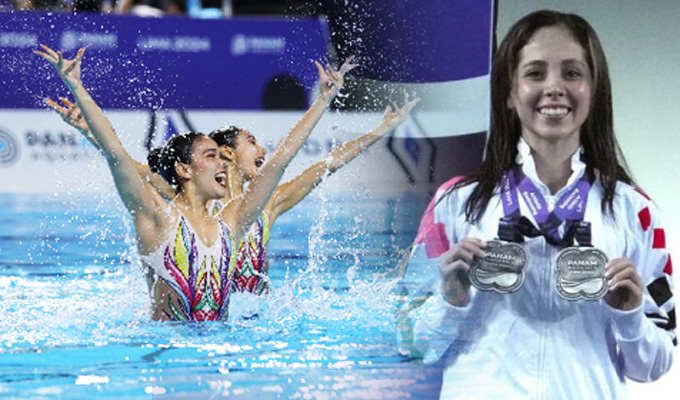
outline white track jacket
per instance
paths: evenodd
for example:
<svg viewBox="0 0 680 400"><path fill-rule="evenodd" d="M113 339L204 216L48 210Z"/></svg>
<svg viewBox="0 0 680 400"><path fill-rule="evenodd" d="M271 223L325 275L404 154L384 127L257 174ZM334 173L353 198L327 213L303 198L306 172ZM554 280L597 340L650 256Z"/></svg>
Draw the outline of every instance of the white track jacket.
<svg viewBox="0 0 680 400"><path fill-rule="evenodd" d="M441 399L577 399L618 400L628 398L625 377L638 381L655 380L670 369L676 340L671 260L666 248L665 237L652 202L643 193L621 182L617 186L613 205L615 220L601 211L602 188L598 181L594 182L589 196L584 220L592 224L592 244L606 254L609 259L624 257L633 261L646 288L642 306L626 313L611 307L603 301L572 301L561 299L554 288L556 248L546 242L542 236L526 240L524 245L529 258L525 282L517 292L506 294L472 289L470 303L464 308L455 307L444 301L441 295L437 264L439 256L453 244L466 237L479 238L486 241L496 238L499 220L504 214L498 195L493 197L479 222L473 226L465 221L465 203L473 186L462 187L444 195L453 180L439 189L424 218L405 278L407 290L412 298L428 293L428 300L409 314L413 324L412 342L401 346L416 348L428 362L446 357ZM561 195L550 196L548 188L539 181L528 146L521 141L518 160L524 172L541 191L549 203ZM573 174L564 190L568 190L584 173L585 168L577 152L572 159ZM520 199L522 215L531 218L525 203Z"/></svg>

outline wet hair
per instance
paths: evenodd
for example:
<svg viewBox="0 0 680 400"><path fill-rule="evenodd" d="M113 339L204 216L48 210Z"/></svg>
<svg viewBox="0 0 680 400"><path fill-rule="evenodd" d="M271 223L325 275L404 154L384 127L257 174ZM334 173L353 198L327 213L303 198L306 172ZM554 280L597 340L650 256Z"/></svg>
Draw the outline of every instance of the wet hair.
<svg viewBox="0 0 680 400"><path fill-rule="evenodd" d="M502 177L503 171L513 167L518 153L517 145L521 135L521 123L514 109L508 107L507 102L512 90L514 76L520 61L520 52L538 30L548 27L564 27L581 46L592 77L591 109L580 130L580 138L587 175L592 179L597 171L604 193L601 206L604 213L613 213L612 205L617 180L633 185L624 157L614 135L611 87L605 54L596 33L587 21L576 15L544 10L528 14L513 25L504 39L494 57L491 75L491 118L484 159L477 171L453 187L450 191L474 182L478 183L466 203L466 220L474 224L481 217Z"/></svg>
<svg viewBox="0 0 680 400"><path fill-rule="evenodd" d="M192 132L186 132L177 134L168 139L164 145L160 148L154 149L149 152L147 159L152 172L157 173L162 176L164 180L177 189L175 190L180 190L180 178L177 173L175 167L179 163L190 164L192 160L192 156L195 141L201 137L206 137L202 133Z"/></svg>
<svg viewBox="0 0 680 400"><path fill-rule="evenodd" d="M227 126L213 131L207 136L216 142L220 146L224 145L232 148L236 148L236 141L239 134L242 130L241 128L234 126Z"/></svg>

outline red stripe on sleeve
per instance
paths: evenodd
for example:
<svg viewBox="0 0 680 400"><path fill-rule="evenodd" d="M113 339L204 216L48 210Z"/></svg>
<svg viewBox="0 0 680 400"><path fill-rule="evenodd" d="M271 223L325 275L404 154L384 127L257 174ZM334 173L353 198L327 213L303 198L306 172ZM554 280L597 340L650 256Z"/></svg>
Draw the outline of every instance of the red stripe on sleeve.
<svg viewBox="0 0 680 400"><path fill-rule="evenodd" d="M667 262L664 268L663 272L668 275L672 275L673 270L672 269L672 263L670 253L668 256Z"/></svg>
<svg viewBox="0 0 680 400"><path fill-rule="evenodd" d="M465 179L465 176L454 176L454 177L442 184L438 189L438 191L446 191L459 182Z"/></svg>
<svg viewBox="0 0 680 400"><path fill-rule="evenodd" d="M665 239L665 234L663 229L654 229L653 234L654 234L653 241L653 249L664 249L666 248Z"/></svg>
<svg viewBox="0 0 680 400"><path fill-rule="evenodd" d="M641 225L644 231L646 232L651 224L651 215L648 207L646 207L638 213L638 217Z"/></svg>
<svg viewBox="0 0 680 400"><path fill-rule="evenodd" d="M430 259L439 257L445 252L449 250L450 246L445 230L445 225L442 223L436 223L425 239L426 253L428 258Z"/></svg>

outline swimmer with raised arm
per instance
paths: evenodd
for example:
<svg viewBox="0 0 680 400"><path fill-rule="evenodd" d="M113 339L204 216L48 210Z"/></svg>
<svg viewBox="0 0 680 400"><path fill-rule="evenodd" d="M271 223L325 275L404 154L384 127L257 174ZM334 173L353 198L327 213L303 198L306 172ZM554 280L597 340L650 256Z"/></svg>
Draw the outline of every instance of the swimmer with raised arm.
<svg viewBox="0 0 680 400"><path fill-rule="evenodd" d="M260 214L286 167L302 145L325 106L320 104L310 109L296 126L282 139L241 197L230 202L215 216L205 208L209 201L223 198L226 194L227 168L216 142L200 133L187 133L174 136L163 147L153 165L160 175L176 188L176 195L169 204L139 171L138 165L123 148L108 120L84 87L80 78L84 48L80 49L73 60L64 59L61 53L42 45L42 51L34 51L52 64L73 95L89 131L106 158L119 194L133 219L137 246L143 262L154 279L151 291L153 320L225 320L228 315L228 301L236 260L236 243L240 242L245 232ZM335 77L330 77L331 85L336 83Z"/></svg>
<svg viewBox="0 0 680 400"><path fill-rule="evenodd" d="M409 100L405 94L404 105L400 107L396 104L387 107L379 125L369 132L337 147L325 158L309 167L298 176L276 188L264 208L239 247L234 282L232 286L233 291L261 294L266 290L268 279L268 266L266 255L270 228L278 217L289 210L307 196L325 177L333 173L356 157L405 120L419 99ZM212 202L208 207L215 213L225 204L242 196L247 183L253 180L260 172L267 151L259 145L254 135L247 130L235 127L228 127L211 131L209 137L216 141L228 163L227 195L218 201ZM319 97L315 103L330 98L328 91L337 89L342 85L344 73L354 68L350 57L337 72L328 66L324 69L318 62L316 63L319 73ZM65 121L77 128L92 141L91 137L77 107L66 99L62 99L63 106L47 98L47 103L61 115ZM161 193L169 191L159 179L149 176L156 187ZM332 75L335 79L335 85L329 85L329 80Z"/></svg>
<svg viewBox="0 0 680 400"><path fill-rule="evenodd" d="M277 218L289 210L301 201L329 175L335 172L352 160L405 120L419 99L409 100L405 94L403 106L388 106L379 125L367 133L340 145L323 159L309 167L298 176L276 188L260 216L249 232L248 240L240 250L238 259L234 290L260 294L266 289L268 266L266 258L269 230ZM266 153L249 131L233 127L214 130L209 136L217 142L224 157L228 160L229 194L219 202L215 202L215 209L242 195L245 185L253 179Z"/></svg>

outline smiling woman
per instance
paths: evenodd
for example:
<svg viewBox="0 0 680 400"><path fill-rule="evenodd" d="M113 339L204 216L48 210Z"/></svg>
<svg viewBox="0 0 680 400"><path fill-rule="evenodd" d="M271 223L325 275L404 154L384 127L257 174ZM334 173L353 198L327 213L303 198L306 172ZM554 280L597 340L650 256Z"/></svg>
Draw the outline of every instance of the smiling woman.
<svg viewBox="0 0 680 400"><path fill-rule="evenodd" d="M233 244L230 228L220 220L211 219L206 213L192 210L183 192L198 192L202 188L207 193L206 199L219 198L225 194L226 165L219 155L219 149L214 141L199 133L187 133L173 136L164 146L151 168L161 174L165 180L177 188L178 194L169 205L177 210L176 226L166 240L146 254L142 253L141 259L150 276L154 320L221 320L227 317L229 287L233 270L232 265Z"/></svg>
<svg viewBox="0 0 680 400"><path fill-rule="evenodd" d="M419 245L413 252L409 267L415 270L429 264L440 281L429 281L419 293L435 293L425 300L419 299L403 312L413 318L402 320L404 345L429 361L443 357L445 366L441 398L586 398L613 399L628 398L624 376L636 381L654 381L667 372L672 364L675 335L675 307L672 294L671 261L665 246L664 235L654 204L633 182L622 158L614 135L609 77L604 53L594 29L580 16L550 11L531 12L514 24L498 49L492 69L492 122L483 163L473 176L455 179L439 189L420 226Z"/></svg>
<svg viewBox="0 0 680 400"><path fill-rule="evenodd" d="M507 106L515 110L522 123L522 138L533 148L542 147L538 154L550 154L562 148L569 154L574 154L580 143L579 132L590 111L592 75L582 48L567 28L559 26L543 28L537 31L532 38L522 49L520 53L521 62L515 70L512 89Z"/></svg>

